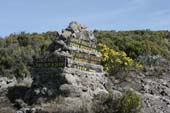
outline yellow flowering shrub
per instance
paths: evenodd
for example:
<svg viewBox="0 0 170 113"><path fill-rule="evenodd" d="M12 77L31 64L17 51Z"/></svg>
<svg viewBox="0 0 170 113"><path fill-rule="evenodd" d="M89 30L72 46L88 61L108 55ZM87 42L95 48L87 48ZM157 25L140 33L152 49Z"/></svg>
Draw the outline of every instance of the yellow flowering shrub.
<svg viewBox="0 0 170 113"><path fill-rule="evenodd" d="M101 42L99 45L100 51L102 55L103 59L102 57L102 63L104 67L104 70L108 72L113 74L121 70L125 70L133 66L134 66L134 60L132 58L128 57L126 53L124 52L120 52L116 51L113 49L108 48L105 44L101 44ZM138 67L141 67L141 65L138 65Z"/></svg>

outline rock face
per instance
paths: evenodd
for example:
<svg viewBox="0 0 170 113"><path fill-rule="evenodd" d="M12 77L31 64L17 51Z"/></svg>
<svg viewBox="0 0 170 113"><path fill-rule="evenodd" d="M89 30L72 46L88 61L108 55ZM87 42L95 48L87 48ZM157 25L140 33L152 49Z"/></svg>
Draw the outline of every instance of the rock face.
<svg viewBox="0 0 170 113"><path fill-rule="evenodd" d="M34 81L32 85L33 90L35 95L33 96L35 97L31 97L33 100L33 102L38 101L36 102L41 103L43 97L44 97L44 101L49 99L53 99L53 97L55 97L59 95L62 95L68 97L77 97L91 100L95 96L99 94L103 94L108 93L106 89L105 90L105 85L107 82L107 80L103 73L98 73L82 71L75 69L66 68L62 70L52 69L45 69L41 70L37 69L34 69L35 73L36 73L34 77Z"/></svg>
<svg viewBox="0 0 170 113"><path fill-rule="evenodd" d="M33 81L31 90L26 93L28 94L24 97L27 101L28 99L30 103L34 103L38 104L47 103L52 101L57 104L55 107L55 111L59 110L65 112L75 112L83 108L85 102L86 103L90 104L93 98L98 95L103 95L108 93L105 87L106 82L107 84L107 79L105 76L105 72L103 72L103 68L100 64L101 53L97 52L96 44L96 40L92 32L87 30L87 27L76 22L71 22L67 28L59 35L49 47L49 51L42 56L42 58L35 60L35 67L32 72L33 77ZM56 100L60 96L64 98L59 104Z"/></svg>

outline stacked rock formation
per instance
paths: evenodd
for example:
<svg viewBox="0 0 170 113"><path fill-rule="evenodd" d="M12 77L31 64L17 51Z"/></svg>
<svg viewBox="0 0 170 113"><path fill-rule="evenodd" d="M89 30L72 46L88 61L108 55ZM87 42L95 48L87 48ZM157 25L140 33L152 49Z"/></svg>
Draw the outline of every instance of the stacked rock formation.
<svg viewBox="0 0 170 113"><path fill-rule="evenodd" d="M101 53L97 52L96 43L96 39L91 31L89 31L86 29L88 28L83 25L79 24L76 22L71 22L68 27L64 30L63 30L61 35L58 35L55 41L50 45L49 49L49 53L48 53L40 59L36 59L36 64L35 62L36 67L52 67L57 68L61 67L62 68L66 67L71 68L76 68L80 70L94 72L103 72L103 68L100 64Z"/></svg>
<svg viewBox="0 0 170 113"><path fill-rule="evenodd" d="M78 106L82 106L84 102L82 101L91 101L96 95L107 94L108 92L105 87L106 82L107 84L107 79L104 72L103 73L103 68L100 64L101 54L97 51L96 46L96 39L91 31L88 31L86 26L79 24L76 22L71 22L67 28L63 30L61 34L57 36L56 40L49 46L49 51L42 56L42 58L36 59L34 64L35 68L33 70L33 81L31 91L29 91L26 97L30 101L31 98L33 102L41 103L48 102L48 100L54 100L60 95L65 98L61 105L62 107L57 106L62 109L67 111L68 107L70 112L71 108L73 110L78 109Z"/></svg>

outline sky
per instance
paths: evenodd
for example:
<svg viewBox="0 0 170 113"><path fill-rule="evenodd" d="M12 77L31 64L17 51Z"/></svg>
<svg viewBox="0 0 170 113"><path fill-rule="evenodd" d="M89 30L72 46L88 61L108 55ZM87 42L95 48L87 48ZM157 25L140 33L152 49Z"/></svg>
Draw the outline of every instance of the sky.
<svg viewBox="0 0 170 113"><path fill-rule="evenodd" d="M135 30L139 29L162 30L170 30L170 0L0 0L0 37L4 37L9 35L11 33L18 33L23 31L28 32L37 32L39 33L49 31L60 31L68 26L69 22L73 21L77 21L88 26L91 30L95 29L102 30Z"/></svg>

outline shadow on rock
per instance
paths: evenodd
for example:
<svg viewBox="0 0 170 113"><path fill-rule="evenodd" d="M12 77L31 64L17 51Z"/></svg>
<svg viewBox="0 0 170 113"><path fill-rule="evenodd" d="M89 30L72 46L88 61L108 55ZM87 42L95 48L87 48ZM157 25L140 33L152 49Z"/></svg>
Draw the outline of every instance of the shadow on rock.
<svg viewBox="0 0 170 113"><path fill-rule="evenodd" d="M26 106L25 100L24 99L25 95L30 88L25 86L16 86L8 88L8 91L6 95L9 99L11 103L14 103L14 107L18 108L18 109L24 106Z"/></svg>

